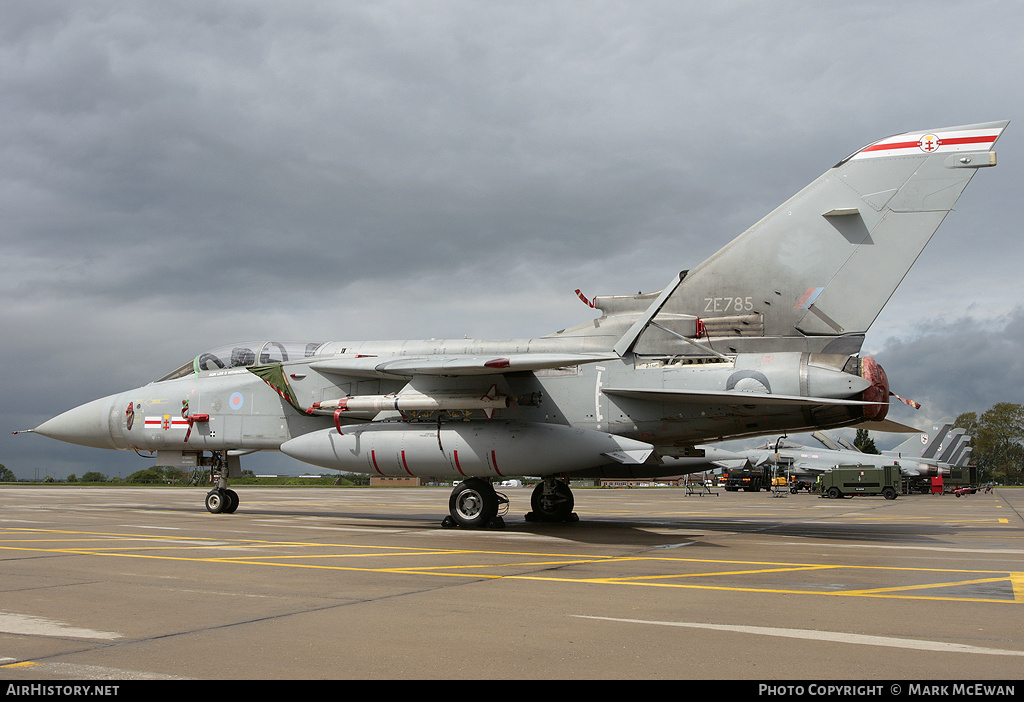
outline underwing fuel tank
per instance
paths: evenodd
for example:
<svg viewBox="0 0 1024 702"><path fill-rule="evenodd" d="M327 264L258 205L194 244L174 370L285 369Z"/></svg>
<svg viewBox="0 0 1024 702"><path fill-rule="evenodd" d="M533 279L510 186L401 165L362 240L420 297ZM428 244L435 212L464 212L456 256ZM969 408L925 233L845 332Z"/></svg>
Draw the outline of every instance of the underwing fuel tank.
<svg viewBox="0 0 1024 702"><path fill-rule="evenodd" d="M593 430L552 424L497 422L468 422L443 424L370 424L343 426L341 434L335 429L322 430L294 438L282 444L281 451L292 458L329 469L388 476L482 477L518 475L542 475L579 470L609 463L642 464L649 458L653 449L650 444Z"/></svg>

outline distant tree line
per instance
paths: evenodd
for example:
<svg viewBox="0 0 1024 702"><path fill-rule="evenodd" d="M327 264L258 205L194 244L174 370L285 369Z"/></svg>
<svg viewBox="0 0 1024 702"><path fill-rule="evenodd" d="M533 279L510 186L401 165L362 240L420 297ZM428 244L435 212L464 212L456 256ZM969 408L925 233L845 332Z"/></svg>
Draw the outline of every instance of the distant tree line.
<svg viewBox="0 0 1024 702"><path fill-rule="evenodd" d="M133 473L122 479L116 476L110 477L98 471L89 471L80 476L71 473L63 482L48 476L43 481L52 483L59 482L82 484L106 483L119 485L134 484L188 485L189 484L204 485L208 484L208 472L195 474L185 469L169 466L153 466ZM253 470L242 470L239 477L232 479L232 484L245 485L334 485L345 486L368 485L370 476L359 474L328 474L319 478L294 476L257 477ZM16 475L0 463L0 482L18 482Z"/></svg>
<svg viewBox="0 0 1024 702"><path fill-rule="evenodd" d="M971 462L979 468L979 480L996 482L1008 485L1018 485L1024 483L1024 405L1006 402L1001 402L979 415L975 412L962 413L956 419L954 426L964 429L967 434L973 437L972 442Z"/></svg>

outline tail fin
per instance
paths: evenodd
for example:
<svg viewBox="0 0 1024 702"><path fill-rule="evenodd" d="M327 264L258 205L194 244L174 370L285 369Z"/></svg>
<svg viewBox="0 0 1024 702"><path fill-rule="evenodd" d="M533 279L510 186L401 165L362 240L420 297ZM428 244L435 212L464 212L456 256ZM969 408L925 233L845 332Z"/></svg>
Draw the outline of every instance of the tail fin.
<svg viewBox="0 0 1024 702"><path fill-rule="evenodd" d="M864 335L954 204L978 168L996 165L993 146L1009 122L1003 121L906 133L878 141L850 155L682 278L671 283L615 348L630 348L638 353L697 353L678 336L693 336L693 328L705 332L715 350L733 352L764 350L766 338L774 338L770 349L851 354L859 351Z"/></svg>
<svg viewBox="0 0 1024 702"><path fill-rule="evenodd" d="M948 443L943 446L940 452L936 457L936 461L940 463L951 463L951 460L959 446L964 439L964 429L955 429L950 432Z"/></svg>
<svg viewBox="0 0 1024 702"><path fill-rule="evenodd" d="M954 467L962 468L968 464L969 458L974 448L969 445L970 437L966 437L966 441L962 442L958 450L950 460L950 464Z"/></svg>
<svg viewBox="0 0 1024 702"><path fill-rule="evenodd" d="M944 418L930 427L928 431L912 437L889 451L883 451L887 455L896 455L907 458L918 457L928 460L936 460L937 454L953 427L953 418Z"/></svg>

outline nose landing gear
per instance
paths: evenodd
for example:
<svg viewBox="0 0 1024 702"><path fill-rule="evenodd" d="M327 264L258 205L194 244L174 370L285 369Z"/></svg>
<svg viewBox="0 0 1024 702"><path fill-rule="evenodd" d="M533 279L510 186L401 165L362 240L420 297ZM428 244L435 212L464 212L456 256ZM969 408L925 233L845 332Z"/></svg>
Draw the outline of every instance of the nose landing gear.
<svg viewBox="0 0 1024 702"><path fill-rule="evenodd" d="M231 513L235 512L239 504L239 498L236 492L230 489L215 488L206 495L205 503L208 511L215 514L222 513Z"/></svg>
<svg viewBox="0 0 1024 702"><path fill-rule="evenodd" d="M238 456L231 456L225 451L214 451L209 461L211 478L211 482L216 482L216 487L207 493L205 500L206 509L212 514L230 514L235 512L239 505L239 498L236 492L228 488L228 481L230 477L238 477L240 473L240 462Z"/></svg>

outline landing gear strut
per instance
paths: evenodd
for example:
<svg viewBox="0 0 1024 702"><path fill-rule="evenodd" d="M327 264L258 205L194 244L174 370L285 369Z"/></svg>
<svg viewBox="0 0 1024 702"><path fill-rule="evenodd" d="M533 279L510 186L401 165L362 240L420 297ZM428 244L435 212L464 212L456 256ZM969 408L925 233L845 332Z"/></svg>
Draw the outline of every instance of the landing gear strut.
<svg viewBox="0 0 1024 702"><path fill-rule="evenodd" d="M496 492L490 481L482 478L469 478L454 488L449 499L449 516L443 520L442 526L447 527L480 528L504 528L503 518L497 514L502 507L507 510L508 498Z"/></svg>
<svg viewBox="0 0 1024 702"><path fill-rule="evenodd" d="M547 522L575 522L579 520L578 516L573 512L574 504L574 498L571 490L567 483L551 476L544 478L542 482L537 484L531 496L531 512L525 515L526 521Z"/></svg>
<svg viewBox="0 0 1024 702"><path fill-rule="evenodd" d="M215 514L224 513L229 514L235 512L239 505L239 498L236 492L228 488L228 479L233 473L236 478L239 473L238 458L229 456L226 452L214 451L211 458L211 482L215 481L217 486L206 495L205 504L208 511Z"/></svg>

